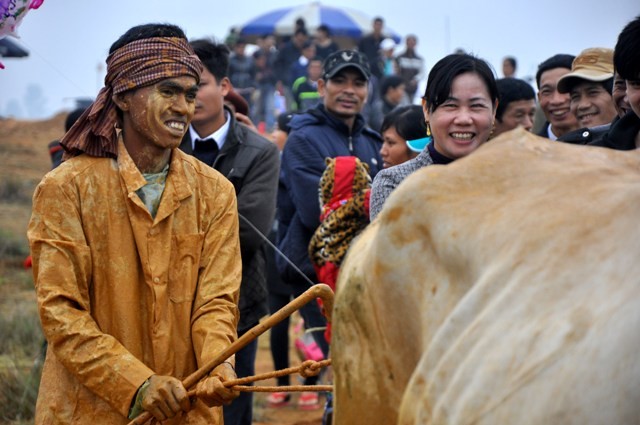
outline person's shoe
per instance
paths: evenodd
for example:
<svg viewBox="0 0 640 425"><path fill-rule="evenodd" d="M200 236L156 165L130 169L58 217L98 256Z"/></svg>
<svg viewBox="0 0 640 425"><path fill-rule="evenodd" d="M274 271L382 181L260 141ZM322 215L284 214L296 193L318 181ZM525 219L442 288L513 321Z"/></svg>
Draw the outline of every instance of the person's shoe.
<svg viewBox="0 0 640 425"><path fill-rule="evenodd" d="M275 392L270 394L267 398L267 402L269 407L279 407L283 406L288 405L291 397L289 393L283 392Z"/></svg>
<svg viewBox="0 0 640 425"><path fill-rule="evenodd" d="M298 402L298 407L303 410L314 410L320 408L319 399L318 393L314 392L302 392L299 397Z"/></svg>

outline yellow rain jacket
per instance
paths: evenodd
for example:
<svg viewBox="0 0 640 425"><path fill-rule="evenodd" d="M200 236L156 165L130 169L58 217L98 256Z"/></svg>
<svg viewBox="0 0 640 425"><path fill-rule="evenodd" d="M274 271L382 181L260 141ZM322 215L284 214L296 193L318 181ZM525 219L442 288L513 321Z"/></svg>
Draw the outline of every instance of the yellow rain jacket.
<svg viewBox="0 0 640 425"><path fill-rule="evenodd" d="M120 140L118 160L83 155L73 158L46 175L35 191L32 216L28 230L39 310L44 333L49 343L36 409L36 424L126 424L131 401L142 383L153 374L170 375L182 380L235 340L238 315L237 303L241 274L237 209L234 189L224 176L177 149L173 150L166 185L154 220L135 192L147 183ZM222 424L221 408L211 409L198 400L189 413L163 424Z"/></svg>

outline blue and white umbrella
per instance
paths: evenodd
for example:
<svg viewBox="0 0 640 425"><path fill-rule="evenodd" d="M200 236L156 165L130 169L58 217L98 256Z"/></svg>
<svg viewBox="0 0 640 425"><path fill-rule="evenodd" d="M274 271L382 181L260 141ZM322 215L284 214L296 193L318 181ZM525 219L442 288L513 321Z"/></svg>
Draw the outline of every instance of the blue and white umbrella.
<svg viewBox="0 0 640 425"><path fill-rule="evenodd" d="M328 26L333 36L357 39L370 32L372 28L372 18L359 11L345 8L339 8L322 5L316 1L302 5L279 9L261 15L240 26L239 33L243 36L259 36L267 34L284 35L293 35L295 23L298 18L304 19L307 30L313 32L322 24ZM386 37L392 38L398 43L401 38L396 33L386 28L383 32Z"/></svg>

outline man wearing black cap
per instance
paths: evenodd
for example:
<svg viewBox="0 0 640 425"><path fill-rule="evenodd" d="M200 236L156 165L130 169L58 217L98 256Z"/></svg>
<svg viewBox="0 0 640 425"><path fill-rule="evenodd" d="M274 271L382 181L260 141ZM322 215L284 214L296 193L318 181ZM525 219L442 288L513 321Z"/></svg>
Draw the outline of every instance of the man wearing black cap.
<svg viewBox="0 0 640 425"><path fill-rule="evenodd" d="M283 152L280 178L282 197L279 193L278 217L280 225L278 239L279 248L293 261L302 274L282 259L278 257L278 267L283 280L293 286L295 291L300 293L318 280L307 252L307 247L314 232L319 225L320 208L318 197L318 185L325 166L325 159L340 156L355 156L368 165L372 179L383 166L380 156L381 140L380 135L367 127L361 113L368 95L369 64L363 54L352 50L342 50L329 55L324 61L322 76L318 81L318 90L323 98L323 103L305 113L294 116L289 125L291 130ZM306 326L314 328L325 325L316 305L309 303L302 311ZM313 333L326 356L328 347L322 331ZM290 200L286 207L280 205L280 197Z"/></svg>

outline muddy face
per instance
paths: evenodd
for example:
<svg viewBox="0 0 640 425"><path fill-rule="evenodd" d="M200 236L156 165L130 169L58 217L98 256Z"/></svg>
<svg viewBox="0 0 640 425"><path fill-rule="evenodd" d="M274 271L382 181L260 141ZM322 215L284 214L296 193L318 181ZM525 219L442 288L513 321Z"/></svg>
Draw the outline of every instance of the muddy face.
<svg viewBox="0 0 640 425"><path fill-rule="evenodd" d="M127 149L139 168L144 171L153 172L159 167L161 169L169 158L170 150L179 146L191 120L194 114L197 85L195 78L188 76L164 79L153 85L141 88L114 97L114 99L123 113L123 137Z"/></svg>
<svg viewBox="0 0 640 425"><path fill-rule="evenodd" d="M160 149L175 148L179 145L194 114L197 89L195 78L184 76L163 80L152 86L144 87L134 91L126 96L129 104L129 113L133 134L129 133L126 137L135 137Z"/></svg>

